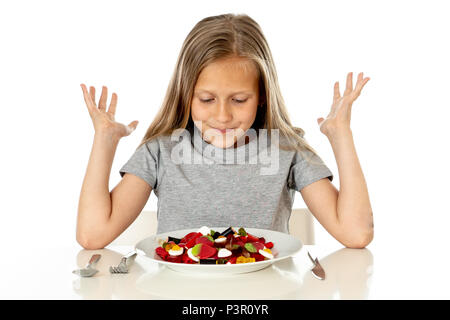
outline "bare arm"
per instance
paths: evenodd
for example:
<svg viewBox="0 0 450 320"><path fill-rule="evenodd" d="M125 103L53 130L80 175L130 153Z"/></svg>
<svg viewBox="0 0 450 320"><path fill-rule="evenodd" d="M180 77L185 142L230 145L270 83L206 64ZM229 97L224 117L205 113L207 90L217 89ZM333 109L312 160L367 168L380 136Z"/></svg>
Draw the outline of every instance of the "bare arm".
<svg viewBox="0 0 450 320"><path fill-rule="evenodd" d="M119 141L111 138L111 136L101 134L95 134L90 156L79 199L77 223L77 241L83 246L91 246L91 241L93 241L93 235L102 233L102 226L106 225L109 220L112 206L109 188L109 178L113 160L117 146Z"/></svg>
<svg viewBox="0 0 450 320"><path fill-rule="evenodd" d="M137 127L137 120L127 126L113 121L117 102L117 95L113 93L109 110L106 111L107 88L103 87L98 108L95 104L95 89L91 86L89 94L83 84L82 86L85 101L94 124L95 132L93 144L79 199L76 237L78 242L86 249L95 249L102 248L111 242L133 222L141 211L150 196L151 188L146 182L135 176L127 174L113 190L109 193L109 180L113 159L119 142L121 138L130 134Z"/></svg>
<svg viewBox="0 0 450 320"><path fill-rule="evenodd" d="M318 119L321 130L328 138L332 147L338 167L340 182L340 191L335 188L328 179L322 179L305 187L300 191L305 202L310 210L318 220L331 235L347 247L362 248L366 246L372 241L374 232L372 208L370 203L368 189L357 155L350 126L350 114L352 103L359 95L362 88L369 78L363 80L362 73L358 76L358 81L354 90L352 84L352 73L348 73L346 89L343 97L340 96L338 83L335 84L334 100L331 112L326 119Z"/></svg>
<svg viewBox="0 0 450 320"><path fill-rule="evenodd" d="M335 186L326 178L315 182L305 187L300 191L305 203L316 218L321 224L334 238L347 247L352 248L362 248L368 245L373 238L374 227L372 211L366 184L356 153L349 137L339 143L335 143L333 148L336 158L338 166L340 181L340 190L337 190ZM342 145L345 140L348 144Z"/></svg>

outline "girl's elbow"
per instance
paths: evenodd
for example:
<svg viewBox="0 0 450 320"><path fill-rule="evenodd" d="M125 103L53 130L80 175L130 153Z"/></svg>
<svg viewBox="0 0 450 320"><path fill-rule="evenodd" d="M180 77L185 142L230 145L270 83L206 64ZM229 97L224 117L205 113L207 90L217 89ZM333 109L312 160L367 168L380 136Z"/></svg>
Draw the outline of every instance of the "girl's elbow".
<svg viewBox="0 0 450 320"><path fill-rule="evenodd" d="M80 246L87 250L95 250L102 249L106 246L99 241L99 240L77 232L76 239L76 240Z"/></svg>
<svg viewBox="0 0 450 320"><path fill-rule="evenodd" d="M348 248L358 249L362 249L369 245L372 242L374 235L373 227L371 230L368 230L362 233L350 240L344 243L343 244Z"/></svg>

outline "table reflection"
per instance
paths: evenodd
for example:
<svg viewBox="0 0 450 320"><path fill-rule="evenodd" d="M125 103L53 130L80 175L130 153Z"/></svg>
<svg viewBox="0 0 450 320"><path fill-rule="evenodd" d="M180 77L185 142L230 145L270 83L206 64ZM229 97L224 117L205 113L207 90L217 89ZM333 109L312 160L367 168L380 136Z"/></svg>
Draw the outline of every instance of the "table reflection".
<svg viewBox="0 0 450 320"><path fill-rule="evenodd" d="M344 248L327 255L319 260L326 273L326 280L322 281L315 278L311 272L304 273L302 284L295 297L297 299L367 299L369 292L372 274L373 274L373 256L369 249L354 249ZM312 262L308 265L312 268Z"/></svg>
<svg viewBox="0 0 450 320"><path fill-rule="evenodd" d="M83 299L241 299L367 299L370 286L370 281L373 271L373 256L369 249L353 249L343 248L319 259L327 275L326 280L318 280L310 272L312 264L307 257L306 249L302 249L295 257L276 262L269 267L252 273L215 275L188 274L175 271L162 265L157 264L141 255L137 256L128 274L109 274L109 265L117 265L125 252L117 252L111 249L93 250L81 250L76 257L78 267L84 267L92 254L100 253L102 257L96 267L99 271L93 278L76 278L72 284L73 290Z"/></svg>
<svg viewBox="0 0 450 320"><path fill-rule="evenodd" d="M92 255L98 253L103 255L95 267L100 271L95 276L88 278L76 277L72 284L73 290L83 299L100 299L104 300L111 299L154 299L154 297L149 296L136 289L136 281L142 275L152 269L151 266L144 266L135 259L134 263L130 264L129 274L109 274L109 266L114 266L118 265L125 252L119 252L109 249L102 249L100 250L83 250L79 251L76 258L78 267L84 267Z"/></svg>

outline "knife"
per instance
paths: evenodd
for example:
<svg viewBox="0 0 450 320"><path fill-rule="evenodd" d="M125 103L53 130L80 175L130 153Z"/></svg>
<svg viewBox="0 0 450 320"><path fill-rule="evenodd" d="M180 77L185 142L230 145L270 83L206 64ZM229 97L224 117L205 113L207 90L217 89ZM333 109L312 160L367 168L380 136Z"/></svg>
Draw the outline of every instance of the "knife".
<svg viewBox="0 0 450 320"><path fill-rule="evenodd" d="M311 270L313 275L318 279L321 280L325 280L326 277L324 269L322 267L319 262L317 258L315 259L312 258L309 252L308 251L308 255L311 261L313 262L314 266Z"/></svg>

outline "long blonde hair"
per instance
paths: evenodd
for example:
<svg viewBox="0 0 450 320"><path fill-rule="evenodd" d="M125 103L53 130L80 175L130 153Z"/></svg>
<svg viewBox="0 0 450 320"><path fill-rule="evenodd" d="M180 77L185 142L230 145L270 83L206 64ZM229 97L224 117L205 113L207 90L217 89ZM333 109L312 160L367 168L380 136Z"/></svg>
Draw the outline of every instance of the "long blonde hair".
<svg viewBox="0 0 450 320"><path fill-rule="evenodd" d="M221 58L234 57L241 57L246 58L253 62L258 71L260 96L263 96L263 105L259 107L252 127L256 129L267 129L270 136L270 129L279 129L280 138L285 137L288 145L279 145L280 149L304 151L306 149L317 155L315 150L304 140L304 129L292 126L279 85L276 70L268 44L259 25L246 14L223 14L215 16L206 17L197 23L187 36L183 44L162 105L148 129L139 146L159 136L166 135L171 135L174 130L180 128L188 128L193 125L190 113L194 88L200 72L209 64Z"/></svg>

